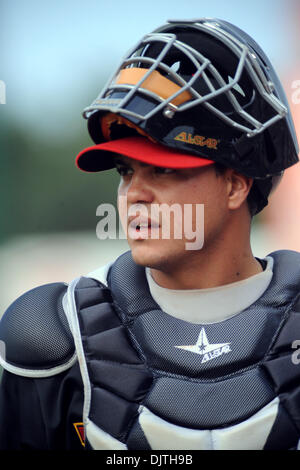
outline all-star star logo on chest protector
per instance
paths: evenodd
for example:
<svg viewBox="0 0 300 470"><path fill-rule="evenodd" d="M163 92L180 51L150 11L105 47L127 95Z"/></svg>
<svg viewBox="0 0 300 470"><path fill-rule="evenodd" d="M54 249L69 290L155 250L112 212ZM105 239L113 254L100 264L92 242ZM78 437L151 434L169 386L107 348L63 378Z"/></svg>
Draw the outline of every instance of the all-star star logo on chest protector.
<svg viewBox="0 0 300 470"><path fill-rule="evenodd" d="M196 344L190 345L174 346L177 348L181 349L198 354L203 356L201 363L204 363L222 355L223 354L231 352L230 343L218 343L214 344L209 342L204 328L202 328L197 341Z"/></svg>

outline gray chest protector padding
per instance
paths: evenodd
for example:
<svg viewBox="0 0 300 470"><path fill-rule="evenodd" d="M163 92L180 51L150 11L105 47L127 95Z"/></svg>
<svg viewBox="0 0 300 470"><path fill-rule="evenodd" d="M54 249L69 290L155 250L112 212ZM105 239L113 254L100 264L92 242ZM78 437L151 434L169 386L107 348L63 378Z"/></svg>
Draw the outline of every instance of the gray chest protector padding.
<svg viewBox="0 0 300 470"><path fill-rule="evenodd" d="M24 376L32 377L54 375L69 367L75 360L73 339L62 304L63 298L67 290L67 285L63 283L52 283L32 289L15 300L6 311L1 319L0 326L0 339L4 345L5 361L2 365L8 370Z"/></svg>
<svg viewBox="0 0 300 470"><path fill-rule="evenodd" d="M145 405L158 415L175 423L194 428L212 428L239 422L257 411L277 396L263 364L270 351L277 335L289 316L299 294L300 278L300 254L285 251L271 254L274 259L274 271L273 278L267 291L252 305L233 317L219 323L203 325L189 323L171 316L162 311L150 295L144 269L132 262L130 253L123 254L112 267L109 276L109 284L116 309L127 326L136 349L152 372L155 379L151 389L144 401ZM210 343L229 343L230 351L205 362L204 356L176 347L182 345L195 345L202 327Z"/></svg>
<svg viewBox="0 0 300 470"><path fill-rule="evenodd" d="M299 287L300 283L300 253L284 251L271 254L274 259L273 278L266 292L253 304L233 317L219 323L202 325L189 323L172 317L161 310L150 295L144 269L134 263L129 252L124 254L113 264L108 277L108 289L97 281L82 277L76 285L74 296L85 356L92 388L90 418L100 428L131 448L148 448L138 421L138 415L141 404L165 421L192 429L214 429L239 423L251 416L279 395L283 407L278 415L287 423L276 436L277 442L283 442L284 435L291 436L285 448L291 448L300 432L300 373L291 360L293 341L299 339L300 323ZM6 312L0 322L0 339L6 346L6 359L1 361L5 368L20 375L35 377L54 375L70 367L76 359L73 339L62 304L68 287L62 282L34 288L16 300ZM200 334L204 330L208 344L227 344L222 353L207 356L177 347L196 345Z"/></svg>
<svg viewBox="0 0 300 470"><path fill-rule="evenodd" d="M299 370L293 365L291 344L297 337L300 326L299 302L300 268L300 255L292 252L278 252L271 255L274 259L274 271L272 280L266 292L253 304L233 317L219 323L202 325L189 323L175 318L163 312L150 295L144 269L134 263L130 253L125 253L112 265L108 278L111 298L110 309L98 310L102 317L101 323L94 307L87 301L90 291L96 293L97 282L91 279L79 281L76 299L86 360L91 384L91 402L89 418L96 426L126 445L130 449L148 449L149 445L141 427L139 411L146 409L163 421L189 430L211 430L230 427L247 420L279 397L280 402L275 423L263 448L292 448L297 445L300 433ZM222 354L206 355L177 347L184 345L195 345L203 329L210 345L223 344L229 345Z"/></svg>

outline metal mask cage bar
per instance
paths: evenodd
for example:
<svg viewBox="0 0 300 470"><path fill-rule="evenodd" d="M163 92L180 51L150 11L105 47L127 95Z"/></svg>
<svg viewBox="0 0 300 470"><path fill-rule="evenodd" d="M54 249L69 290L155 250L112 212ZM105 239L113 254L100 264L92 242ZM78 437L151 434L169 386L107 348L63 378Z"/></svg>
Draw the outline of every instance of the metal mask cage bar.
<svg viewBox="0 0 300 470"><path fill-rule="evenodd" d="M243 44L231 35L216 26L205 22L196 22L194 26L218 39L230 49L239 59L233 79L227 84L211 61L192 47L177 40L176 34L154 33L148 34L135 46L131 50L95 101L83 111L83 117L88 118L95 110L105 110L130 116L142 121L150 118L165 107L166 116L171 118L175 113L184 111L201 104L229 125L245 133L250 137L262 132L268 127L285 116L288 111L286 107L272 92L272 84L268 82L254 54ZM245 67L260 96L274 109L277 114L265 122L260 122L244 110L231 90L237 85ZM162 98L157 94L141 86L154 71L160 69L167 73L181 88L166 99ZM192 62L197 71L187 82L170 67L162 61L172 47L176 48ZM144 63L151 67L135 85L125 84L116 84L116 79L123 68L139 63ZM159 102L153 109L144 115L126 109L125 107L137 91ZM223 93L228 99L233 109L248 125L244 125L232 119L222 111L208 102ZM140 55L133 55L145 45L149 45L154 42L161 42L165 44L156 59ZM201 74L210 92L204 96L197 92L192 86ZM193 98L186 103L176 106L171 102L184 91L188 91ZM110 100L108 94L118 90L129 90L123 98ZM206 72L206 69L221 87L216 89Z"/></svg>

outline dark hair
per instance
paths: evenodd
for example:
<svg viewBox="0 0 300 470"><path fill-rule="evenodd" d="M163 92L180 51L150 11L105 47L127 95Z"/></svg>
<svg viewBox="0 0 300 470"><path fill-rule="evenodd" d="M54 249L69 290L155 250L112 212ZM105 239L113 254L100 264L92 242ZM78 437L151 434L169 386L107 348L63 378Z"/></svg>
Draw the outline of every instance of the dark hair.
<svg viewBox="0 0 300 470"><path fill-rule="evenodd" d="M251 218L252 217L260 210L259 205L259 200L261 200L261 196L255 181L254 181L252 186L247 197L247 202L250 214ZM226 171L227 167L222 164L216 162L214 165L215 171L217 175L222 175Z"/></svg>

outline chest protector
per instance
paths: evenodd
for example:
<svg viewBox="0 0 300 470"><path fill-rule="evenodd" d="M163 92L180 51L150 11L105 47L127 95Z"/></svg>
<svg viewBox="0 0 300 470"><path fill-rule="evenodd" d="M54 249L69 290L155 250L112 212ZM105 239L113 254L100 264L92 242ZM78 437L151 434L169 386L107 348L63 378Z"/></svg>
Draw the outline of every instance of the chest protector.
<svg viewBox="0 0 300 470"><path fill-rule="evenodd" d="M221 322L202 325L189 323L171 316L162 311L150 294L144 268L134 263L129 252L124 254L112 265L108 277L108 288L92 278L80 278L70 284L64 306L73 335L81 370L85 393L83 416L87 448L144 450L155 449L296 449L300 436L300 355L297 349L300 345L300 254L288 251L271 253L274 260L273 278L267 290L258 300L241 312Z"/></svg>

